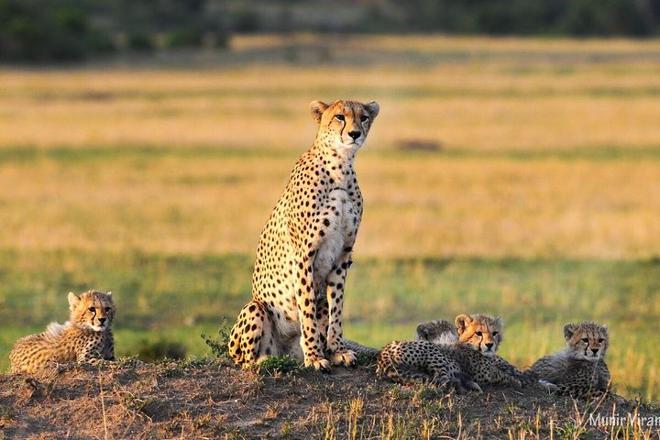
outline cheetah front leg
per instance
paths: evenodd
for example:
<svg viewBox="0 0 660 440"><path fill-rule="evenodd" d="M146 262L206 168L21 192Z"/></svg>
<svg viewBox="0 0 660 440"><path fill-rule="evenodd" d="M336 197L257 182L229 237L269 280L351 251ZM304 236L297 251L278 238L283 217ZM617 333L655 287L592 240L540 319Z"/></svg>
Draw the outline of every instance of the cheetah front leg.
<svg viewBox="0 0 660 440"><path fill-rule="evenodd" d="M77 353L76 359L79 364L88 364L96 366L100 366L106 363L108 361L104 357L102 352L99 346L99 340L95 338L86 343L80 352Z"/></svg>
<svg viewBox="0 0 660 440"><path fill-rule="evenodd" d="M342 318L345 281L347 276L347 272L351 262L351 253L347 252L342 255L339 261L333 268L327 278L327 299L329 306L329 317L326 348L330 356L331 362L335 365L351 366L355 363L357 358L355 353L351 350L346 349L343 342Z"/></svg>
<svg viewBox="0 0 660 440"><path fill-rule="evenodd" d="M316 293L313 285L312 258L307 257L301 262L296 293L296 299L301 330L300 342L303 353L305 366L312 367L317 370L330 371L330 362L324 357L321 339L321 334L317 317Z"/></svg>

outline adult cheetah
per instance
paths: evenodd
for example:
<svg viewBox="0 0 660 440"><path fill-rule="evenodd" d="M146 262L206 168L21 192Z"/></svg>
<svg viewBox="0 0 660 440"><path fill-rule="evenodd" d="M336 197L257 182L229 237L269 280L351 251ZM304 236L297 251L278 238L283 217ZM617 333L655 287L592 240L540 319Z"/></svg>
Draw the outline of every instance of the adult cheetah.
<svg viewBox="0 0 660 440"><path fill-rule="evenodd" d="M328 371L331 365L352 365L356 359L355 353L344 346L342 330L342 313L345 281L363 210L363 202L353 165L357 150L363 145L374 119L380 113L377 102L363 103L339 100L329 104L318 101L311 102L311 114L319 126L313 146L302 155L295 165L285 189L261 233L252 280L252 299L241 311L231 333L228 351L235 362L245 367L261 361L270 355L289 355L318 370Z"/></svg>

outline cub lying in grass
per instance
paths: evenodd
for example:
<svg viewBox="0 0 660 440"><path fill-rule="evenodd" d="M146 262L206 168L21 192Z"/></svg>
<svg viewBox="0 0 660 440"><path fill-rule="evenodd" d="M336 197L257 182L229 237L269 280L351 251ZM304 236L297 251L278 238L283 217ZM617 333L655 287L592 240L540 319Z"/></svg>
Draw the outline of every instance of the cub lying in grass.
<svg viewBox="0 0 660 440"><path fill-rule="evenodd" d="M51 323L47 328L45 332L20 338L15 344L9 356L10 360L10 372L15 373L34 374L59 363L64 363L76 361L82 363L96 363L100 360L114 360L114 341L112 332L110 327L115 313L115 308L110 291L106 293L94 290L90 290L79 295L72 293L67 294L70 310L70 318L65 324Z"/></svg>
<svg viewBox="0 0 660 440"><path fill-rule="evenodd" d="M458 315L455 321L458 335L452 335L450 324L445 321L433 321L422 324L417 328L419 340L411 341L394 341L383 348L378 357L377 374L399 383L424 382L443 387L453 387L460 391L467 389L481 391L481 385L507 385L521 388L524 377L516 368L495 354L502 339L502 324L500 319L482 315Z"/></svg>
<svg viewBox="0 0 660 440"><path fill-rule="evenodd" d="M609 338L607 327L591 322L584 322L577 324L566 324L564 328L564 336L567 344L566 348L556 353L540 358L527 370L525 374L555 386L559 393L578 398L592 398L601 396L609 390L611 376L604 359L608 348Z"/></svg>

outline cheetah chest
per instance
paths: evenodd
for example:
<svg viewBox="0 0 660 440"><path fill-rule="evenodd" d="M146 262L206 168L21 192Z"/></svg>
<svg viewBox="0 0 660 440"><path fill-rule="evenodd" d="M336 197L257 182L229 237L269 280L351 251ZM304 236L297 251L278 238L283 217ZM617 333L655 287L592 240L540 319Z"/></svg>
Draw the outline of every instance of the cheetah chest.
<svg viewBox="0 0 660 440"><path fill-rule="evenodd" d="M359 224L359 212L354 202L345 190L335 188L328 196L328 201L322 212L323 236L314 261L314 273L315 285L320 286L325 280L345 252L345 248L352 247L355 240Z"/></svg>

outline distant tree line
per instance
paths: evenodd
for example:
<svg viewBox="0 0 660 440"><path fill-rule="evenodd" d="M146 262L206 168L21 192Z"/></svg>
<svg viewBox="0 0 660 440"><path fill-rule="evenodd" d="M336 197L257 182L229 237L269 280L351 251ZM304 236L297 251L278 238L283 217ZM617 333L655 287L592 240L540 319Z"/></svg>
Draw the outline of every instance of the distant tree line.
<svg viewBox="0 0 660 440"><path fill-rule="evenodd" d="M309 30L356 32L432 32L454 34L527 35L596 36L626 36L643 37L657 35L660 30L660 0L351 0L228 0L227 4L231 13L231 22L234 29L245 32L267 31Z"/></svg>
<svg viewBox="0 0 660 440"><path fill-rule="evenodd" d="M632 36L639 37L652 35L658 32L660 13L660 0L407 0L395 3L399 11L388 17L387 6L375 4L376 12L382 11L384 22L391 20L391 24L403 30L437 31L451 33L482 33L496 35L536 35L605 36Z"/></svg>
<svg viewBox="0 0 660 440"><path fill-rule="evenodd" d="M0 61L27 61L40 62L80 60L92 56L113 53L119 51L149 51L161 48L172 48L208 46L225 47L227 40L227 31L222 11L216 8L220 3L206 0L0 0Z"/></svg>
<svg viewBox="0 0 660 440"><path fill-rule="evenodd" d="M121 51L147 51L188 47L225 47L231 32L279 32L302 31L338 32L435 32L455 34L608 36L625 36L644 37L658 35L660 28L660 0L0 0L0 61L69 61Z"/></svg>

